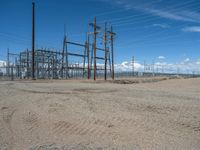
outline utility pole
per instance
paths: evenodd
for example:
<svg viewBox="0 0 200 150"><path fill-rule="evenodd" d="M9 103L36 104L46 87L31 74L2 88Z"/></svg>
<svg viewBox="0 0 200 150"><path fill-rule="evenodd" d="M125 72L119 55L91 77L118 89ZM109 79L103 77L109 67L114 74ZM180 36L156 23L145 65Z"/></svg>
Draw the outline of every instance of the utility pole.
<svg viewBox="0 0 200 150"><path fill-rule="evenodd" d="M27 73L26 76L29 80L29 52L27 48L26 55L28 56L26 56L27 58L26 62L27 60L27 65L26 63L27 67L26 65L27 69Z"/></svg>
<svg viewBox="0 0 200 150"><path fill-rule="evenodd" d="M114 74L114 55L113 42L114 37L115 33L113 31L112 25L110 31L111 39L111 46L112 60L112 77L113 81L115 77Z"/></svg>
<svg viewBox="0 0 200 150"><path fill-rule="evenodd" d="M65 53L66 57L65 55L66 69L65 68L66 71L66 76L65 74L66 78L65 76L66 79L69 78L69 68L68 55L68 49L67 38L65 35L65 43L66 41L65 49L66 47Z"/></svg>
<svg viewBox="0 0 200 150"><path fill-rule="evenodd" d="M87 42L87 58L88 66L87 64L88 70L88 79L90 79L90 53L89 55L90 51L89 49L90 45L90 43L89 34L88 36L87 39L88 37Z"/></svg>
<svg viewBox="0 0 200 150"><path fill-rule="evenodd" d="M95 16L93 23L89 23L90 27L91 25L93 29L93 32L92 32L94 40L93 41L91 55L91 61L90 62L92 66L92 60L93 62L94 67L93 71L94 69L94 80L96 80L97 70L96 61L97 59L101 59L105 61L104 68L105 66L104 70L105 72L105 76L104 77L106 81L107 78L107 58L108 54L107 45L107 34L108 32L111 37L112 41L111 42L111 46L113 50L113 36L116 34L110 31L107 31L107 27L106 29L107 24L105 22L105 33L103 38L104 40L104 47L103 49L97 48L97 35L100 31L101 27L97 25L96 18ZM97 50L101 50L105 52L105 54L104 58L100 57L96 57L97 53ZM113 61L113 66L114 64L114 59ZM113 54L112 56L114 57ZM101 36L100 38L102 38ZM92 59L93 59L94 59L93 61ZM93 54L93 57L92 56ZM114 72L114 69L113 70ZM114 76L113 77L114 79Z"/></svg>
<svg viewBox="0 0 200 150"><path fill-rule="evenodd" d="M13 82L14 78L13 71L13 67L14 67L12 63L11 68L11 79Z"/></svg>
<svg viewBox="0 0 200 150"><path fill-rule="evenodd" d="M152 64L152 75L155 76L155 61L153 59Z"/></svg>
<svg viewBox="0 0 200 150"><path fill-rule="evenodd" d="M32 2L32 80L35 80L35 4L36 3Z"/></svg>
<svg viewBox="0 0 200 150"><path fill-rule="evenodd" d="M64 37L63 44L62 57L62 62L61 73L62 79L64 76L64 71L63 73L64 69L64 57L65 51L66 37L66 29L64 24Z"/></svg>
<svg viewBox="0 0 200 150"><path fill-rule="evenodd" d="M177 75L181 74L180 73L180 69L178 65L177 67Z"/></svg>
<svg viewBox="0 0 200 150"><path fill-rule="evenodd" d="M22 65L21 52L19 55L19 63L20 61L19 66L20 78L21 80L22 78Z"/></svg>
<svg viewBox="0 0 200 150"><path fill-rule="evenodd" d="M144 59L144 71L143 76L145 75L145 71L146 67L145 69L146 65L146 61Z"/></svg>
<svg viewBox="0 0 200 150"><path fill-rule="evenodd" d="M94 80L96 80L96 39L97 35L96 28L97 28L96 25L96 16L94 19Z"/></svg>
<svg viewBox="0 0 200 150"><path fill-rule="evenodd" d="M86 56L88 49L87 47L88 43L87 45L88 41L87 43L87 37L85 42L84 49L84 54L83 58L84 56L83 65L83 77L84 79L85 71L85 66L86 60Z"/></svg>
<svg viewBox="0 0 200 150"><path fill-rule="evenodd" d="M135 70L134 65L134 56L132 56L132 74L133 78L135 74L134 68Z"/></svg>
<svg viewBox="0 0 200 150"><path fill-rule="evenodd" d="M162 74L164 74L164 64L162 64Z"/></svg>
<svg viewBox="0 0 200 150"><path fill-rule="evenodd" d="M105 60L104 69L104 79L107 80L107 24L105 21L105 27L104 31L105 29L104 34L104 43L105 55L104 62Z"/></svg>
<svg viewBox="0 0 200 150"><path fill-rule="evenodd" d="M7 50L7 75L9 78L10 70L9 72L10 68L9 55L9 47Z"/></svg>

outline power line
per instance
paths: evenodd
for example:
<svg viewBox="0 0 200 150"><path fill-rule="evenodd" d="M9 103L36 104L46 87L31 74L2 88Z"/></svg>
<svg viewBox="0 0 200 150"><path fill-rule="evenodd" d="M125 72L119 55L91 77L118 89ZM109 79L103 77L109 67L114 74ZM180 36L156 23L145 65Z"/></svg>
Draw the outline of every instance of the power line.
<svg viewBox="0 0 200 150"><path fill-rule="evenodd" d="M15 40L21 41L30 42L31 40L23 38L16 36L10 34L0 33L0 37L3 38L9 39L12 40L14 39Z"/></svg>
<svg viewBox="0 0 200 150"><path fill-rule="evenodd" d="M147 14L147 12L137 10L139 11L137 12L144 13L142 15L140 14L135 14L130 16L117 18L109 20L107 21L117 23L123 22L123 20L126 21L131 18L136 19L137 18L141 18L143 15L144 19L147 18L152 17L152 15L150 16L146 16ZM191 6L187 4L187 5L183 5L180 7L173 8L169 9L166 10L171 12L169 13L173 13L181 10L182 9L188 8L187 7L189 6ZM193 2L192 5L192 6L195 5L196 6ZM199 8L198 5L197 8ZM186 6L187 6L186 8L185 6Z"/></svg>
<svg viewBox="0 0 200 150"><path fill-rule="evenodd" d="M110 14L118 13L119 12L124 12L132 10L130 9L124 9L118 10L120 9L116 9L109 11L96 14L94 15L98 17L100 16L104 16ZM152 1L148 3L145 3L146 7L148 5L150 5L158 3L159 0L157 1ZM93 15L92 17L94 17Z"/></svg>
<svg viewBox="0 0 200 150"><path fill-rule="evenodd" d="M115 24L116 27L122 26L135 24L148 22L151 21L155 21L160 19L160 16L157 15L157 16L151 14L147 14L149 13L147 12L142 14L137 14L126 17L116 18L109 21L114 21L111 23ZM175 7L172 9L168 9L167 12L169 12L169 10L171 14L177 12L179 10L184 9L184 12L186 8L189 8L187 7L191 5L188 5L188 2L187 3L183 3L186 5L181 4L183 5L175 5L178 6L182 6L180 7ZM194 5L194 3L190 4L192 5ZM179 15L181 16L179 17L185 17L183 16ZM187 18L189 17L187 16L186 16ZM190 3L191 3L191 1L189 2ZM129 19L132 18L134 19ZM158 18L155 18L156 17Z"/></svg>

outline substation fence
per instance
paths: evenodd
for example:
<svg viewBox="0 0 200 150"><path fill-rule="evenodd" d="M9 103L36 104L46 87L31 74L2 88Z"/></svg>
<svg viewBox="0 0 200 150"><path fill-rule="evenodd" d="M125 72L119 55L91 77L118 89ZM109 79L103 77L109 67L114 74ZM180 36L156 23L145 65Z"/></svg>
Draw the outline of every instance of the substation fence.
<svg viewBox="0 0 200 150"><path fill-rule="evenodd" d="M145 77L178 77L193 78L200 77L200 74L190 73L177 73L161 72L155 72L157 73L149 72L134 72L134 73L131 71L124 71L122 72L115 72L115 77L118 78L130 78Z"/></svg>
<svg viewBox="0 0 200 150"><path fill-rule="evenodd" d="M83 71L83 67L80 67L79 64L70 64L68 68L68 73L66 74L62 72L59 68L53 68L49 67L44 68L36 69L37 79L66 79L62 77L64 76L67 76L66 80L67 79L87 79L87 76L84 76ZM27 71L27 69L26 67L14 66L11 66L7 67L0 67L0 80L13 80L28 79L32 79L31 76L31 72ZM104 73L103 68L101 69L98 68L97 74L96 77L98 79L104 79ZM106 75L111 76L110 72ZM93 72L91 72L90 75L93 76ZM28 70L31 70L31 68L28 68Z"/></svg>
<svg viewBox="0 0 200 150"><path fill-rule="evenodd" d="M60 69L62 68L52 68L47 66L43 68L37 69L35 70L37 71L38 69L38 73L36 71L37 76L38 79L63 79L63 76L67 76L67 79L86 79L88 78L86 74L84 77L83 68L84 67L80 67L79 64L69 64L68 70L68 74L62 72L65 72ZM157 77L161 76L170 77L176 77L178 76L188 78L193 78L200 77L200 74L196 74L176 73L166 73L160 72L155 73L149 72L141 72L135 71L134 73L131 71L123 71L119 72L115 72L115 78L128 78L147 77ZM0 67L0 80L10 80L31 79L31 72L29 71L27 71L27 67L20 66L15 65L11 65L8 67L6 66ZM102 68L104 67L96 69L98 70L96 76L97 79L104 79L104 69ZM108 72L107 74L108 76L112 76L112 72ZM92 71L89 75L94 76L93 72ZM28 68L28 70L31 70L31 68Z"/></svg>

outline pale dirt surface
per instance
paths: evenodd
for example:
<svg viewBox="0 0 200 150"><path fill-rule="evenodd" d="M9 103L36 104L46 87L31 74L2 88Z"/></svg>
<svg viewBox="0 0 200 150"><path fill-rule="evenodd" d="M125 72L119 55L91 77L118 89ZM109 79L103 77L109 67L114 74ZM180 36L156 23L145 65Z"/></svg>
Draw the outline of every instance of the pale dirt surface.
<svg viewBox="0 0 200 150"><path fill-rule="evenodd" d="M152 83L126 84L120 84L121 82L112 83L76 81L0 81L0 150L72 150L116 150L165 149L196 150L200 149L200 79L172 79Z"/></svg>

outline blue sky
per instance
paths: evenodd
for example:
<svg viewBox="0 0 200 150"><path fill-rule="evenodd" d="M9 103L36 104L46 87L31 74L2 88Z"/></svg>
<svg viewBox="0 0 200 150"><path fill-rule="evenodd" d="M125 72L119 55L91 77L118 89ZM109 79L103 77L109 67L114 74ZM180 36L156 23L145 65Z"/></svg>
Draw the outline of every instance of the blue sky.
<svg viewBox="0 0 200 150"><path fill-rule="evenodd" d="M84 42L88 28L88 22L92 21L94 16L97 16L97 23L102 24L105 20L108 22L113 24L114 31L118 34L115 40L115 53L116 63L121 63L125 61L130 61L132 56L134 55L137 61L141 63L145 60L150 63L153 61L159 61L159 56L163 56L166 63L180 63L189 60L194 63L199 62L200 58L200 0L156 0L152 1L148 0L69 0L35 0L36 6L36 47L40 48L42 47L53 48L58 50L62 48L63 34L63 27L65 23L69 40ZM5 61L7 48L16 53L27 48L31 48L31 0L22 0L18 1L14 0L1 0L0 11L0 59Z"/></svg>

